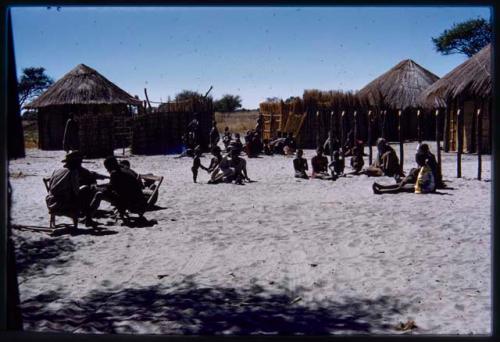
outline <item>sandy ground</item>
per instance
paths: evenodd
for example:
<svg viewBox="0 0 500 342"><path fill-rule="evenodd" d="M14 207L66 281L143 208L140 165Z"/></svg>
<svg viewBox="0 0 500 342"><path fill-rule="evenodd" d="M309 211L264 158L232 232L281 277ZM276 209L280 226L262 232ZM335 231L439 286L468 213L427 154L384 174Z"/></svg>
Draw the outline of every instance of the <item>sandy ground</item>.
<svg viewBox="0 0 500 342"><path fill-rule="evenodd" d="M292 159L282 156L248 159L249 177L257 182L240 186L231 184L209 185L207 173L201 171L198 184L193 184L190 171L191 158L174 159L170 156L128 156L133 168L140 173L151 172L165 176L156 210L146 213L146 218L159 223L137 228L107 224L108 218L98 218L104 229L98 232L82 228L78 233L53 237L41 232L14 229L25 330L41 331L120 333L209 334L336 334L368 333L401 334L393 327L412 318L418 327L411 334L489 334L491 330L491 275L490 220L491 206L490 157L483 157L483 181L476 181L476 155L463 156L463 179L455 178L455 155L443 153L443 175L451 189L440 190L440 194L419 195L415 194L373 195L371 182L394 183L392 178L347 177L333 182L318 180L298 180L293 177ZM41 178L61 165L62 151L42 151L31 149L26 158L10 162L14 204L12 208L13 224L48 227L48 216L44 201L45 191ZM405 170L411 167L416 144L406 144ZM102 160L93 160L85 167L104 173ZM304 155L310 160L314 152L308 149ZM207 165L210 159L206 155L201 162ZM58 218L58 222L70 222L64 218Z"/></svg>

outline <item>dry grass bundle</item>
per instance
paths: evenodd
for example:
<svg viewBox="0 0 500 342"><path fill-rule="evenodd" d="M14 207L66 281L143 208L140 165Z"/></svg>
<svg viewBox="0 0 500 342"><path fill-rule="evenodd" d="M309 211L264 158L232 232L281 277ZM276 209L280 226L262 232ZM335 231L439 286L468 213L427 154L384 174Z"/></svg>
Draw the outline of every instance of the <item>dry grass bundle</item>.
<svg viewBox="0 0 500 342"><path fill-rule="evenodd" d="M194 98L188 100L163 103L159 105L157 111L160 112L172 113L176 113L205 112L212 112L213 102L209 99L203 100Z"/></svg>
<svg viewBox="0 0 500 342"><path fill-rule="evenodd" d="M304 102L300 99L295 99L289 102L278 101L280 102L263 102L259 104L260 112L266 114L271 114L269 113L278 114L286 114L284 115L293 114L302 114L304 111Z"/></svg>
<svg viewBox="0 0 500 342"><path fill-rule="evenodd" d="M315 89L305 90L303 96L305 108L308 108L308 112L313 111L336 111L354 109L359 109L367 107L366 101L358 96L357 93L350 91L332 90L326 91L322 91Z"/></svg>
<svg viewBox="0 0 500 342"><path fill-rule="evenodd" d="M38 108L57 105L70 105L111 104L123 104L140 105L141 101L133 97L93 69L83 64L79 64L50 87L43 94L33 101L25 106L25 108Z"/></svg>
<svg viewBox="0 0 500 342"><path fill-rule="evenodd" d="M403 110L410 108L417 108L421 106L420 97L423 91L439 79L439 77L410 59L402 61L388 71L377 78L368 84L358 92L358 96L365 99L374 107L390 109Z"/></svg>
<svg viewBox="0 0 500 342"><path fill-rule="evenodd" d="M431 106L445 106L446 101L455 99L460 96L464 98L471 97L483 98L484 99L491 97L492 93L491 64L492 55L491 54L491 44L488 44L487 46L463 63L451 71L438 81L429 87L422 93L421 98L422 103Z"/></svg>

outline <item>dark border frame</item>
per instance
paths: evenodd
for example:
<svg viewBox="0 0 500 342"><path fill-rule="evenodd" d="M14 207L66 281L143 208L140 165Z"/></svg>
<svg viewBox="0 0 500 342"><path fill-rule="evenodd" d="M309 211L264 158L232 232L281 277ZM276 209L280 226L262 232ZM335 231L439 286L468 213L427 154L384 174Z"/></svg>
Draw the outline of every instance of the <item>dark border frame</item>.
<svg viewBox="0 0 500 342"><path fill-rule="evenodd" d="M75 341L99 340L103 341L116 340L120 341L165 340L175 341L202 340L280 340L281 337L258 336L252 337L211 337L152 335L101 335L79 334L31 333L26 332L6 331L6 319L8 314L6 304L8 295L6 290L7 272L5 263L7 256L7 216L8 212L7 193L8 162L7 157L7 117L6 113L7 97L7 33L6 20L9 6L149 6L167 5L174 6L274 6L399 6L488 6L492 8L492 16L494 27L493 47L496 47L496 38L499 32L499 26L496 20L499 16L499 6L495 4L494 0L478 0L474 1L458 0L442 0L384 1L376 0L372 2L365 0L315 1L311 2L292 0L254 1L234 1L229 0L215 1L189 0L183 1L149 0L145 3L131 0L106 0L102 2L97 0L77 1L73 0L55 1L44 1L40 0L22 1L7 0L0 5L0 46L1 50L0 75L2 77L0 101L0 243L0 320L0 339L11 341L54 341L71 339ZM498 212L495 205L500 194L500 186L496 176L500 167L500 161L495 157L499 148L500 134L500 119L499 115L493 115L492 120L492 198L492 287L492 336L449 336L445 335L423 336L404 335L406 336L377 335L318 337L308 336L286 337L285 340L300 340L323 341L335 338L346 341L357 340L416 340L427 339L447 341L493 341L500 336L500 297L498 291L499 279L498 272L495 272L495 265L500 265L499 255L500 235L498 227ZM499 97L493 96L493 113L500 108ZM499 70L495 51L494 54L494 70ZM493 81L493 95L497 94L495 85L497 77Z"/></svg>

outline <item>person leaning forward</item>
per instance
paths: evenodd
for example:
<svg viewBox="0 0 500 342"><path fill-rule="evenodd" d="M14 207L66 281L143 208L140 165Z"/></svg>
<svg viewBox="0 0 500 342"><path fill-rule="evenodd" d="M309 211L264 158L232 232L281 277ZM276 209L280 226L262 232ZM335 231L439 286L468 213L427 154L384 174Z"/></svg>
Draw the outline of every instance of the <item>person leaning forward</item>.
<svg viewBox="0 0 500 342"><path fill-rule="evenodd" d="M130 170L126 168L120 167L115 157L109 157L104 160L104 165L110 175L110 181L103 193L103 198L109 202L117 208L120 215L123 217L127 210L137 214L142 217L146 209L147 202L142 192L142 184Z"/></svg>

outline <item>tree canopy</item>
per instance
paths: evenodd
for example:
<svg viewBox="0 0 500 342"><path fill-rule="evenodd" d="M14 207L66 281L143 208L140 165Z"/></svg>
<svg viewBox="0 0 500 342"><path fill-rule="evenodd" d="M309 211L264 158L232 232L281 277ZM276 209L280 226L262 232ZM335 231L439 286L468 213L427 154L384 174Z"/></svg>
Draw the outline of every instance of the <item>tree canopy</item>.
<svg viewBox="0 0 500 342"><path fill-rule="evenodd" d="M471 19L461 23L453 25L450 29L446 30L437 37L432 38L436 51L444 55L456 54L457 53L464 54L469 57L473 56L485 46L491 42L492 38L492 27L490 23L482 17L478 19Z"/></svg>
<svg viewBox="0 0 500 342"><path fill-rule="evenodd" d="M214 107L215 111L220 112L232 112L236 110L237 109L242 107L241 100L240 96L236 95L225 94L218 100L214 102Z"/></svg>
<svg viewBox="0 0 500 342"><path fill-rule="evenodd" d="M38 96L49 87L53 83L53 79L45 74L45 68L41 67L29 67L22 70L22 74L19 80L18 85L18 93L20 106L22 106L26 101Z"/></svg>
<svg viewBox="0 0 500 342"><path fill-rule="evenodd" d="M203 94L200 93L196 91L188 90L183 90L175 96L175 101L183 101L193 99L201 100L204 98Z"/></svg>

